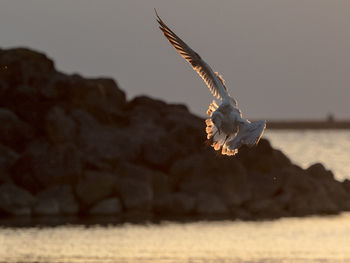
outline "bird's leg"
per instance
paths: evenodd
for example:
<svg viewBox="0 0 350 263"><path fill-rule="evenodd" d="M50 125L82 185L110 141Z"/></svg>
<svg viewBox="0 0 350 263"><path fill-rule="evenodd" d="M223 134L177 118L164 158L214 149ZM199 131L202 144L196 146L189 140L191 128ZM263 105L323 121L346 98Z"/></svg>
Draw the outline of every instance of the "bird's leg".
<svg viewBox="0 0 350 263"><path fill-rule="evenodd" d="M224 146L226 142L229 137L229 135L227 135L223 143Z"/></svg>

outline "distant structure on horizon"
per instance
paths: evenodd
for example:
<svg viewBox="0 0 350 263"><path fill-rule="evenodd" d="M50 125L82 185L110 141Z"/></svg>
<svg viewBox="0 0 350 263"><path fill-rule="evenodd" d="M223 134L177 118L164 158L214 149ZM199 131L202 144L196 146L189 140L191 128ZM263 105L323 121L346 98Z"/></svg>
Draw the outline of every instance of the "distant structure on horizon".
<svg viewBox="0 0 350 263"><path fill-rule="evenodd" d="M268 121L267 124L267 128L270 129L350 129L350 120L336 120L336 119L333 113L329 113L326 118L325 120L303 120L281 121Z"/></svg>

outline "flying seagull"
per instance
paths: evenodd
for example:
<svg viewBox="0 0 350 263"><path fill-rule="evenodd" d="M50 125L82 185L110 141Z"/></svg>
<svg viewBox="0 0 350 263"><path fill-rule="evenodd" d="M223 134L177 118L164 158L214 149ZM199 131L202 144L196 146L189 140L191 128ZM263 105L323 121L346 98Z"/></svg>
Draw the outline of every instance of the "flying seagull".
<svg viewBox="0 0 350 263"><path fill-rule="evenodd" d="M238 149L243 145L252 146L257 145L265 129L266 125L266 121L258 121L252 123L246 119L243 119L241 111L238 107L237 101L229 94L222 76L218 73L213 71L209 65L193 50L183 41L164 23L155 9L158 24L164 35L172 45L200 76L204 81L210 90L214 97L222 102L218 105L214 99L207 110L208 119L206 119L206 128L207 138L211 145L216 151L220 151L224 155L234 155L238 153Z"/></svg>

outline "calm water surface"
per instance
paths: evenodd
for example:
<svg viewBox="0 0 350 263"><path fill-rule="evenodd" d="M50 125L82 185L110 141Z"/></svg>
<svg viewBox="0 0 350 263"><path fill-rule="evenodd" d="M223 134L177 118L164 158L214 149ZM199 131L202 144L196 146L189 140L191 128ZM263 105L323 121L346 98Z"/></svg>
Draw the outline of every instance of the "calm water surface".
<svg viewBox="0 0 350 263"><path fill-rule="evenodd" d="M132 263L141 262L226 262L235 263L313 263L317 262L330 263L350 263L350 212L339 216L331 217L290 218L264 222L231 222L227 221L215 222L202 222L181 224L177 223L165 223L158 225L126 225L105 227L97 226L92 227L64 226L49 228L0 228L0 257L3 262L48 262L52 263L65 262L79 263L84 262L128 262Z"/></svg>
<svg viewBox="0 0 350 263"><path fill-rule="evenodd" d="M128 263L173 262L271 263L350 263L350 213L346 213L339 216L329 217L290 218L262 222L250 222L230 221L186 223L185 224L165 222L161 224L139 225L127 224L107 227L97 226L90 227L78 226L67 226L39 228L0 228L0 262L56 263L61 262L73 263L92 262L108 263L115 262ZM273 146L281 149L295 162L304 167L316 162L323 162L328 169L332 169L338 179L350 178L350 131L267 131L266 136L271 142Z"/></svg>

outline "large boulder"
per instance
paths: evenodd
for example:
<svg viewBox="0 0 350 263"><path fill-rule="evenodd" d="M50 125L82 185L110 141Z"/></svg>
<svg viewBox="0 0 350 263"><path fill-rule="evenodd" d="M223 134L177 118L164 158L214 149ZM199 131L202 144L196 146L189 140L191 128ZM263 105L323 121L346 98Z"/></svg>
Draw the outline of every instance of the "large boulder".
<svg viewBox="0 0 350 263"><path fill-rule="evenodd" d="M121 111L125 105L126 101L125 102L126 97L124 92L120 90L114 80L106 78L88 79L82 77L78 75L74 75L70 76L62 76L55 81L52 85L59 92L59 96L65 106L70 109L75 108L79 108L90 113L98 120L106 123L115 122L119 122L122 117Z"/></svg>
<svg viewBox="0 0 350 263"><path fill-rule="evenodd" d="M284 194L271 198L257 199L251 200L244 204L245 211L246 210L249 214L249 218L277 218L290 215L288 209L288 205L290 201L290 198L288 194Z"/></svg>
<svg viewBox="0 0 350 263"><path fill-rule="evenodd" d="M205 123L203 119L196 116L188 113L187 110L182 109L182 110L173 111L169 113L164 114L163 121L164 126L168 136L172 141L178 157L179 158L198 152L205 152L206 145L204 143L206 140L205 127Z"/></svg>
<svg viewBox="0 0 350 263"><path fill-rule="evenodd" d="M117 185L118 179L117 175L112 173L97 171L89 170L84 172L84 176L79 182L76 189L76 192L79 199L85 206L90 206L110 196L114 193L115 186Z"/></svg>
<svg viewBox="0 0 350 263"><path fill-rule="evenodd" d="M213 194L220 197L229 207L234 206L238 206L251 197L250 194L249 186L247 182L247 175L246 170L237 160L224 157L219 159L211 159L215 157L210 154L195 154L175 162L170 169L170 173L177 184L177 186L180 190L193 196L203 192Z"/></svg>
<svg viewBox="0 0 350 263"><path fill-rule="evenodd" d="M3 182L7 182L11 181L10 174L10 169L18 159L20 155L11 149L0 144L0 184Z"/></svg>
<svg viewBox="0 0 350 263"><path fill-rule="evenodd" d="M226 217L229 213L229 209L225 204L220 198L213 194L203 193L201 193L197 195L196 202L195 212L200 215L209 215L207 216L216 215L226 215Z"/></svg>
<svg viewBox="0 0 350 263"><path fill-rule="evenodd" d="M291 165L290 161L280 150L273 149L269 141L263 138L262 138L257 146L252 148L245 147L245 146L241 148L237 157L237 158L248 170L256 172L260 174L269 174L280 170Z"/></svg>
<svg viewBox="0 0 350 263"><path fill-rule="evenodd" d="M129 116L131 126L138 126L142 125L147 127L148 125L156 123L160 123L161 119L161 113L160 115L161 110L167 106L165 102L155 99L150 98L145 96L136 97L129 102L127 104L125 108Z"/></svg>
<svg viewBox="0 0 350 263"><path fill-rule="evenodd" d="M24 189L20 188L13 184L9 183L4 184L0 185L0 212L11 215L26 216L30 216L32 211L32 207L35 202L35 197L31 193Z"/></svg>
<svg viewBox="0 0 350 263"><path fill-rule="evenodd" d="M131 179L137 181L142 182L151 186L154 198L160 198L164 195L169 193L173 191L173 183L172 178L163 172L158 170L152 170L147 167L126 162L118 164L117 172L120 177L126 179Z"/></svg>
<svg viewBox="0 0 350 263"><path fill-rule="evenodd" d="M153 191L154 199L158 198L162 198L163 196L168 194L174 191L173 181L171 177L164 173L159 171L154 171L152 174L152 183L151 181Z"/></svg>
<svg viewBox="0 0 350 263"><path fill-rule="evenodd" d="M282 169L281 171L267 174L264 173L262 174L255 171L250 171L248 174L247 179L251 194L252 199L256 200L261 199L271 198L277 195L282 191L283 185L285 183L286 177L290 176L288 168L287 171Z"/></svg>
<svg viewBox="0 0 350 263"><path fill-rule="evenodd" d="M33 213L34 215L43 216L56 216L60 215L60 208L58 202L54 199L47 199L49 200L42 199L44 200L39 200L33 208Z"/></svg>
<svg viewBox="0 0 350 263"><path fill-rule="evenodd" d="M312 165L306 170L310 175L313 178L321 185L323 186L329 197L337 206L339 210L350 210L350 196L343 184L335 180L332 171L328 170L320 163L317 163Z"/></svg>
<svg viewBox="0 0 350 263"><path fill-rule="evenodd" d="M89 214L92 215L102 215L106 216L111 215L116 215L122 213L122 206L120 201L119 198L115 197L114 197L103 200L95 205L89 210Z"/></svg>
<svg viewBox="0 0 350 263"><path fill-rule="evenodd" d="M34 141L30 143L25 151L13 167L13 178L15 182L23 187L35 192L56 184L75 183L79 177L82 171L81 160L81 154L75 145L70 143L55 145L51 145L44 141Z"/></svg>
<svg viewBox="0 0 350 263"><path fill-rule="evenodd" d="M300 216L308 215L313 214L333 214L339 212L339 208L337 204L333 201L331 197L322 183L315 179L311 176L304 170L299 167L294 166L288 170L289 176L287 176L282 189L283 192L289 193L290 197L287 205L287 209L290 214Z"/></svg>
<svg viewBox="0 0 350 263"><path fill-rule="evenodd" d="M314 178L320 180L325 180L330 181L334 179L334 175L333 175L332 171L326 169L323 164L319 163L316 163L308 167L306 171Z"/></svg>
<svg viewBox="0 0 350 263"><path fill-rule="evenodd" d="M205 140L203 132L205 128L204 121L200 118L190 114L184 105L167 104L162 101L142 96L135 98L127 104L126 109L129 115L130 125L134 133L138 138L142 138L142 148L144 160L150 165L156 168L166 168L176 159L185 156L201 149Z"/></svg>
<svg viewBox="0 0 350 263"><path fill-rule="evenodd" d="M167 134L163 135L144 139L141 145L142 149L142 157L145 162L150 166L156 169L166 170L176 159L182 155L183 149L182 145L178 144L173 138Z"/></svg>
<svg viewBox="0 0 350 263"><path fill-rule="evenodd" d="M40 130L41 125L43 122L43 115L53 102L53 98L48 89L48 84L56 74L53 61L48 58L43 54L35 51L24 48L16 48L0 52L0 63L1 67L6 69L0 71L0 107L5 107L11 109L19 118L32 125Z"/></svg>
<svg viewBox="0 0 350 263"><path fill-rule="evenodd" d="M78 124L78 134L77 143L79 147L84 154L84 158L87 157L87 161L91 163L98 162L114 162L120 160L135 160L140 154L140 147L138 142L139 138L127 130L123 129L116 125L102 125L92 116L88 113L80 110L76 110L72 112L72 116Z"/></svg>
<svg viewBox="0 0 350 263"><path fill-rule="evenodd" d="M180 216L185 215L190 215L194 213L194 211L196 204L196 199L192 196L189 195L185 193L175 192L177 193L171 193L166 195L159 199L155 200L153 207L153 209L156 214L161 216L174 215Z"/></svg>
<svg viewBox="0 0 350 263"><path fill-rule="evenodd" d="M13 48L15 49L0 50L0 64L2 69L0 77L7 85L0 90L5 93L0 95L12 95L11 98L16 94L32 93L32 94L40 92L45 89L45 85L54 74L55 72L53 61L41 53L25 48ZM1 98L4 100L7 98Z"/></svg>
<svg viewBox="0 0 350 263"><path fill-rule="evenodd" d="M45 122L47 136L50 142L56 144L60 144L68 142L74 142L76 135L76 131L77 129L75 121L61 108L57 106L53 106L46 115Z"/></svg>
<svg viewBox="0 0 350 263"><path fill-rule="evenodd" d="M77 215L79 211L79 206L74 195L72 187L69 185L56 185L40 192L36 195L37 201L35 205L34 204L33 210L34 214L39 215Z"/></svg>
<svg viewBox="0 0 350 263"><path fill-rule="evenodd" d="M22 150L25 143L33 136L33 132L30 126L24 122L20 120L16 114L8 109L0 108L0 136L2 144L4 144L18 150Z"/></svg>
<svg viewBox="0 0 350 263"><path fill-rule="evenodd" d="M121 198L123 204L126 210L132 210L147 211L151 210L152 206L153 195L152 186L151 184L145 181L136 180L131 178L124 178L126 177L120 179L118 187L118 191Z"/></svg>

